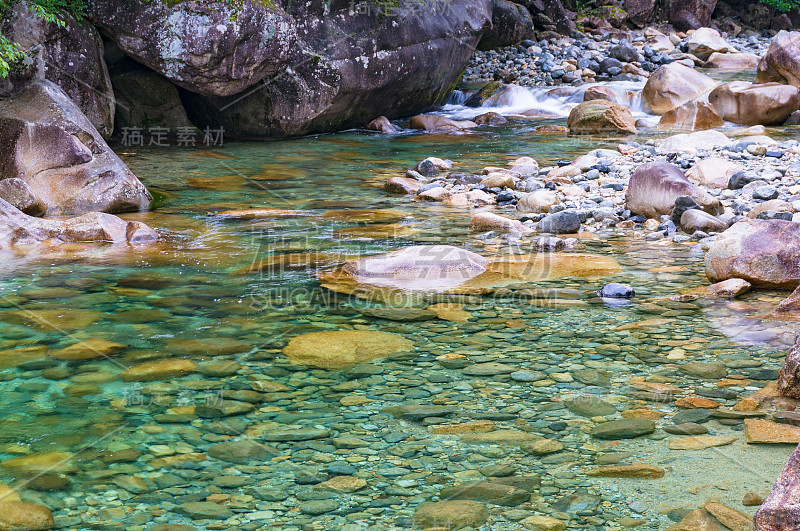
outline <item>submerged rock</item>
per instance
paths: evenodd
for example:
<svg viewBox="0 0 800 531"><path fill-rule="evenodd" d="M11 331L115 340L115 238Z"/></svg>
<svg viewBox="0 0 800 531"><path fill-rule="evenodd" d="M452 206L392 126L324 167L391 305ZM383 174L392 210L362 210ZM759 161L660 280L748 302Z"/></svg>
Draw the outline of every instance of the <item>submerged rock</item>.
<svg viewBox="0 0 800 531"><path fill-rule="evenodd" d="M353 366L358 363L367 362L401 352L413 351L414 346L413 342L398 335L376 331L360 330L341 330L338 331L313 332L292 338L283 350L284 355L292 362L313 367L329 369L341 369Z"/></svg>
<svg viewBox="0 0 800 531"><path fill-rule="evenodd" d="M48 244L73 243L144 243L156 241L159 237L150 227L139 221L125 221L113 215L99 212L93 212L70 218L52 219L36 218L25 214L0 198L0 249L42 243Z"/></svg>
<svg viewBox="0 0 800 531"><path fill-rule="evenodd" d="M489 511L485 505L476 501L464 500L449 500L445 501L423 503L419 505L413 516L414 525L422 529L433 528L442 528L455 530L467 527L478 528L489 518Z"/></svg>
<svg viewBox="0 0 800 531"><path fill-rule="evenodd" d="M55 523L51 511L42 505L34 503L19 501L0 501L0 529L12 531L28 531L47 530L55 528Z"/></svg>
<svg viewBox="0 0 800 531"><path fill-rule="evenodd" d="M0 102L0 178L18 178L24 181L36 197L47 205L47 215L81 214L92 211L119 212L140 210L147 207L152 198L144 186L108 146L94 127L62 90L47 80L33 83L10 98Z"/></svg>
<svg viewBox="0 0 800 531"><path fill-rule="evenodd" d="M782 531L795 529L800 521L800 446L799 444L790 457L787 463L781 472L768 497L755 514L753 527L754 531Z"/></svg>
<svg viewBox="0 0 800 531"><path fill-rule="evenodd" d="M800 280L800 224L779 220L746 219L736 223L717 237L706 253L705 262L706 275L713 283L732 278L743 279L758 287L784 289L797 287Z"/></svg>

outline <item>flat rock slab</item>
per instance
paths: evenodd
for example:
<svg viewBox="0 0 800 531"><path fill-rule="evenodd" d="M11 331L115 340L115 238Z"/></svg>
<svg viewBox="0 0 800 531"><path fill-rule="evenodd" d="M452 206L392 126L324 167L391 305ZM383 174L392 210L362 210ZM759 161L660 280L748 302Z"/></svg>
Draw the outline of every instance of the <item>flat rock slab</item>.
<svg viewBox="0 0 800 531"><path fill-rule="evenodd" d="M657 479L663 477L665 473L664 469L654 465L641 464L621 465L612 465L599 467L586 472L587 475L593 477L605 477L634 478Z"/></svg>
<svg viewBox="0 0 800 531"><path fill-rule="evenodd" d="M649 434L654 432L656 426L654 422L646 419L621 419L603 423L597 426L591 431L591 435L600 439L627 439Z"/></svg>
<svg viewBox="0 0 800 531"><path fill-rule="evenodd" d="M468 434L461 437L460 442L476 444L495 444L518 445L524 443L533 442L543 439L539 435L513 430L498 430L487 433L482 433Z"/></svg>
<svg viewBox="0 0 800 531"><path fill-rule="evenodd" d="M777 423L761 419L745 419L745 439L747 443L754 444L798 444L800 441L800 427Z"/></svg>
<svg viewBox="0 0 800 531"><path fill-rule="evenodd" d="M424 503L419 505L413 517L413 521L416 527L423 529L429 528L460 529L466 527L479 528L488 518L489 512L484 504L469 500L449 500L430 503Z"/></svg>
<svg viewBox="0 0 800 531"><path fill-rule="evenodd" d="M738 440L737 436L701 436L692 436L670 439L668 448L672 450L700 450L708 448L728 445Z"/></svg>
<svg viewBox="0 0 800 531"><path fill-rule="evenodd" d="M477 482L469 483L445 488L439 493L440 498L451 500L457 499L462 500L467 500L491 503L497 505L514 507L530 500L530 493L522 489L512 486L499 483L495 483L484 481Z"/></svg>

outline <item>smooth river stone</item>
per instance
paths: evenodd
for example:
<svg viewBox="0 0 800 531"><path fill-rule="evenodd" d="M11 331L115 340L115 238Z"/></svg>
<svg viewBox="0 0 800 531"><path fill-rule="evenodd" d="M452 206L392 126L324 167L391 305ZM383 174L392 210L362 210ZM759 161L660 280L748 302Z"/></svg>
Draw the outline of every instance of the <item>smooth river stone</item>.
<svg viewBox="0 0 800 531"><path fill-rule="evenodd" d="M40 504L18 501L0 501L0 530L19 531L49 530L54 528L55 524L53 516L49 509Z"/></svg>
<svg viewBox="0 0 800 531"><path fill-rule="evenodd" d="M591 435L597 438L604 439L627 439L649 434L654 432L656 427L654 422L646 419L621 419L600 424L591 430Z"/></svg>
<svg viewBox="0 0 800 531"><path fill-rule="evenodd" d="M337 331L313 332L292 338L283 350L284 355L292 362L312 367L327 369L342 369L350 367L362 362L367 362L386 357L399 352L405 352L414 350L414 342L397 335L383 332L360 330L343 330Z"/></svg>
<svg viewBox="0 0 800 531"><path fill-rule="evenodd" d="M670 439L668 447L672 450L699 450L728 445L738 440L738 436L690 436Z"/></svg>
<svg viewBox="0 0 800 531"><path fill-rule="evenodd" d="M126 381L148 381L169 379L178 377L195 372L197 368L197 364L191 360L180 358L174 358L136 365L125 370L119 375Z"/></svg>
<svg viewBox="0 0 800 531"><path fill-rule="evenodd" d="M72 473L77 471L77 467L69 463L71 455L59 452L44 452L13 458L0 462L0 466L15 475L41 474L50 472L59 473Z"/></svg>
<svg viewBox="0 0 800 531"><path fill-rule="evenodd" d="M86 360L104 357L113 356L123 351L126 347L125 345L104 339L100 338L94 338L85 340L51 352L50 355L58 359L74 361L77 360Z"/></svg>
<svg viewBox="0 0 800 531"><path fill-rule="evenodd" d="M87 328L92 324L104 316L101 312L88 310L64 309L54 310L10 310L0 313L0 321L21 325L44 331L53 331L74 330Z"/></svg>
<svg viewBox="0 0 800 531"><path fill-rule="evenodd" d="M440 498L446 500L467 500L491 503L497 505L514 507L530 500L530 493L516 487L499 483L494 483L486 481L479 481L470 483L453 486L442 489L439 494Z"/></svg>
<svg viewBox="0 0 800 531"><path fill-rule="evenodd" d="M599 467L585 472L589 477L609 477L634 478L657 479L663 477L665 473L664 469L654 465L638 463L629 465L612 465Z"/></svg>
<svg viewBox="0 0 800 531"><path fill-rule="evenodd" d="M484 504L469 500L449 500L445 501L423 503L418 506L413 518L414 525L421 529L435 528L444 529L478 528L488 519L489 511Z"/></svg>

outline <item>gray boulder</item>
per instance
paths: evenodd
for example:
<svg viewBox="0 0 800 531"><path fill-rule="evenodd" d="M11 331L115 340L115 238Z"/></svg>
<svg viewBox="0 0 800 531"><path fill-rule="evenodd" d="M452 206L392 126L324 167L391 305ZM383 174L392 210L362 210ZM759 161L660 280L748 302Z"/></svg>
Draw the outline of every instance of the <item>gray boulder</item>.
<svg viewBox="0 0 800 531"><path fill-rule="evenodd" d="M484 33L478 45L479 50L489 50L517 44L524 40L532 37L534 28L532 17L529 11L523 6L507 0L492 0L492 28Z"/></svg>
<svg viewBox="0 0 800 531"><path fill-rule="evenodd" d="M0 32L12 42L18 43L28 56L21 70L11 72L7 78L0 78L0 97L8 97L32 81L46 79L55 83L67 94L104 138L109 138L113 131L115 101L110 79L103 57L104 51L103 43L96 29L87 22L79 22L69 15L63 15L65 25L61 27L35 16L27 1L13 2L10 12L0 23Z"/></svg>
<svg viewBox="0 0 800 531"><path fill-rule="evenodd" d="M226 138L263 138L293 136L358 127L381 115L391 119L414 114L428 107L445 102L469 60L483 32L490 22L491 0L458 0L420 3L416 0L402 0L396 7L363 13L352 11L349 2L313 0L290 5L287 10L295 19L304 46L296 47L288 68L249 91L229 97L205 96L189 92L182 94L190 120L200 127L224 128Z"/></svg>
<svg viewBox="0 0 800 531"><path fill-rule="evenodd" d="M92 23L109 35L124 52L141 63L162 74L176 84L192 91L211 96L228 96L243 91L266 77L279 73L287 67L294 56L297 39L295 23L276 3L243 0L239 2L220 2L213 0L190 0L178 3L134 0L94 0L90 5L87 14Z"/></svg>
<svg viewBox="0 0 800 531"><path fill-rule="evenodd" d="M0 101L0 179L16 178L26 183L32 194L46 205L46 215L80 214L92 211L119 212L140 210L147 207L152 198L144 186L108 146L95 128L63 91L51 81L35 81L11 97Z"/></svg>
<svg viewBox="0 0 800 531"><path fill-rule="evenodd" d="M666 162L654 162L640 165L631 176L626 194L626 205L633 213L652 218L657 218L662 215L671 213L678 198L682 196L687 196L694 200L702 209L714 215L720 214L722 210L721 204L709 194L689 181L678 167Z"/></svg>
<svg viewBox="0 0 800 531"><path fill-rule="evenodd" d="M128 60L112 68L112 82L117 102L116 112L114 118L115 133L123 136L126 128L139 128L162 127L168 129L170 133L176 133L179 128L194 128L181 102L177 88L163 76L132 61Z"/></svg>

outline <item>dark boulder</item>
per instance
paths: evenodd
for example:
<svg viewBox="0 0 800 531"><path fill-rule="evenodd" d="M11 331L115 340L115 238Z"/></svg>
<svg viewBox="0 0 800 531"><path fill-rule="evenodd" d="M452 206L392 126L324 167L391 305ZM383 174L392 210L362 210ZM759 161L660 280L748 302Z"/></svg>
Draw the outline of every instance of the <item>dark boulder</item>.
<svg viewBox="0 0 800 531"><path fill-rule="evenodd" d="M675 0L667 3L667 19L678 31L685 31L709 26L711 22L711 17L716 7L717 0Z"/></svg>
<svg viewBox="0 0 800 531"><path fill-rule="evenodd" d="M97 131L79 109L60 88L50 81L35 81L8 99L0 100L0 179L17 178L25 182L33 194L47 205L46 215L80 214L92 211L119 212L140 210L147 207L152 198L144 186L108 146Z"/></svg>
<svg viewBox="0 0 800 531"><path fill-rule="evenodd" d="M524 6L505 0L492 0L492 27L484 33L478 45L479 50L489 50L514 45L533 36L534 24L530 13Z"/></svg>
<svg viewBox="0 0 800 531"><path fill-rule="evenodd" d="M115 135L124 137L126 129L158 127L168 129L170 133L177 133L180 128L194 129L181 102L177 88L163 76L132 61L128 60L112 68L112 82L117 102L116 112L114 118Z"/></svg>
<svg viewBox="0 0 800 531"><path fill-rule="evenodd" d="M112 135L115 109L115 100L108 72L103 59L104 47L97 30L87 22L79 22L69 15L63 15L64 25L48 22L35 15L31 6L25 0L12 3L12 8L0 24L0 33L19 45L28 57L20 70L13 70L7 78L0 78L0 97L6 97L21 89L32 81L46 79L56 84L67 94L105 139Z"/></svg>
<svg viewBox="0 0 800 531"><path fill-rule="evenodd" d="M212 97L184 91L182 97L192 122L201 127L224 128L226 138L262 138L292 136L358 127L381 114L391 119L412 114L447 100L490 20L491 0L461 0L421 4L415 0L404 0L392 10L352 11L348 2L338 1L331 4L316 1L293 4L288 10L295 20L304 45L296 48L289 68L242 93L227 97Z"/></svg>

